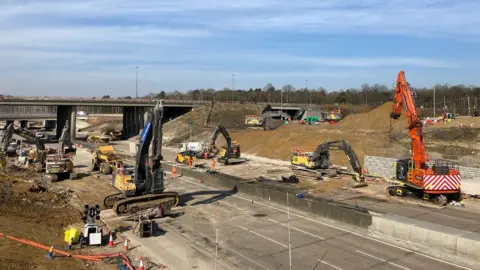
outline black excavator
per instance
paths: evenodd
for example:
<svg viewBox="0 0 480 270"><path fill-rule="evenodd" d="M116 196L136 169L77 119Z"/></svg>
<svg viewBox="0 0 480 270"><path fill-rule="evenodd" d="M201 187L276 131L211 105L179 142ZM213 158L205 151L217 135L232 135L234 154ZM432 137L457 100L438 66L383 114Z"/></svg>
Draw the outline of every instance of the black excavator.
<svg viewBox="0 0 480 270"><path fill-rule="evenodd" d="M309 177L315 179L321 179L324 174L328 175L330 177L335 177L339 170L336 168L332 168L330 161L330 150L337 150L344 151L354 171L352 177L355 182L353 187L360 187L367 186L361 165L356 154L346 140L339 140L321 144L316 148L315 152L306 152L296 151L292 153L291 158L292 169L295 175Z"/></svg>
<svg viewBox="0 0 480 270"><path fill-rule="evenodd" d="M7 166L8 153L10 142L13 136L13 128L14 130L13 123L9 125L8 125L4 132L4 133L0 141L0 170L4 172L5 172L6 164Z"/></svg>
<svg viewBox="0 0 480 270"><path fill-rule="evenodd" d="M151 208L158 207L166 210L170 207L178 206L179 196L177 192L165 192L164 181L165 174L161 164L162 156L162 133L163 107L160 100L156 105L148 114L145 127L140 135L139 142L140 142L136 158L136 162L133 170L126 169L122 170L118 170L113 173L114 181L114 186L121 192L107 196L104 200L104 205L108 208L112 208L117 215L128 214L133 214L138 211ZM152 156L150 163L148 157L150 144L152 144Z"/></svg>
<svg viewBox="0 0 480 270"><path fill-rule="evenodd" d="M216 127L214 132L209 146L201 152L197 153L197 158L204 158L206 152L209 158L219 155L218 159L217 157L218 162L222 163L226 165L243 163L247 161L247 159L240 157L241 153L240 146L237 142L232 140L227 130L224 126L220 125ZM219 150L216 146L216 141L220 133L224 137L226 142L226 146Z"/></svg>
<svg viewBox="0 0 480 270"><path fill-rule="evenodd" d="M32 169L36 172L41 172L45 169L46 159L46 154L52 154L56 152L54 149L46 149L44 142L26 129L22 128L14 128L13 133L25 139L30 142L35 144L35 148L30 150L28 154L28 158L25 161L24 165Z"/></svg>

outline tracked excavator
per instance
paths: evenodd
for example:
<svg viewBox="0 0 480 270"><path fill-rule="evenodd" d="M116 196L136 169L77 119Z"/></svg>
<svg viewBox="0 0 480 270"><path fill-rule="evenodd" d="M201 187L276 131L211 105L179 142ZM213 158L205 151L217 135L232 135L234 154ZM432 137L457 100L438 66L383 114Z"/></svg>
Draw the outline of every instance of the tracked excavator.
<svg viewBox="0 0 480 270"><path fill-rule="evenodd" d="M70 138L68 122L67 120L63 130L60 138L58 142L58 147L56 153L47 154L45 162L45 172L52 181L55 181L61 178L77 179L77 174L73 172L74 166L73 161L73 157L76 153L76 148L74 147Z"/></svg>
<svg viewBox="0 0 480 270"><path fill-rule="evenodd" d="M236 141L232 141L232 140L227 130L224 126L220 125L216 127L214 132L209 146L205 149L197 154L197 158L204 158L206 152L208 157L212 158L218 155L220 156L216 159L221 163L227 165L244 163L248 160L241 157L240 145ZM226 146L219 149L216 146L216 141L220 133L224 137L226 142Z"/></svg>
<svg viewBox="0 0 480 270"><path fill-rule="evenodd" d="M14 128L13 133L35 144L35 148L31 149L28 153L28 157L23 157L22 154L19 156L18 160L20 164L25 166L37 172L41 172L44 170L46 161L46 154L52 154L56 153L56 149L46 149L44 142L39 138L34 135L27 130L23 128Z"/></svg>
<svg viewBox="0 0 480 270"><path fill-rule="evenodd" d="M459 170L459 164L455 162L439 159L434 161L432 167L428 163L428 156L425 150L423 134L423 125L418 115L414 101L414 92L411 91L410 84L405 80L405 71L400 71L397 77L396 86L394 94L394 101L390 118L397 119L401 116L402 108L406 111L406 115L408 122L408 126L411 142L411 158L398 160L396 163L395 178L400 184L390 186L387 190L389 195L394 196L398 195L403 196L410 193L418 196L426 200L431 200L440 205L446 204L449 199L458 200L460 196L461 178Z"/></svg>
<svg viewBox="0 0 480 270"><path fill-rule="evenodd" d="M367 186L361 165L356 154L347 141L343 140L328 142L319 145L314 152L302 152L297 150L291 154L291 161L292 169L295 175L302 176L314 179L321 179L325 174L329 177L335 177L339 171L338 168L332 167L330 160L330 151L335 150L344 151L351 165L354 172L352 175L353 182L351 187L362 187Z"/></svg>
<svg viewBox="0 0 480 270"><path fill-rule="evenodd" d="M13 123L9 125L8 125L4 132L4 133L0 141L0 171L4 173L5 173L5 169L7 164L8 156L7 154L10 143L11 140L13 136L13 132L14 128Z"/></svg>
<svg viewBox="0 0 480 270"><path fill-rule="evenodd" d="M114 180L114 186L121 192L107 196L104 200L104 205L108 208L112 208L116 215L128 214L132 214L138 211L154 207L159 207L162 209L168 209L178 204L179 200L179 196L177 192L165 192L164 179L164 171L161 164L163 158L161 153L162 147L162 133L163 107L161 101L148 113L146 124L139 138L139 147L137 153L135 166L133 170L125 169L116 170L113 174ZM150 144L152 144L152 158L150 163L148 157Z"/></svg>

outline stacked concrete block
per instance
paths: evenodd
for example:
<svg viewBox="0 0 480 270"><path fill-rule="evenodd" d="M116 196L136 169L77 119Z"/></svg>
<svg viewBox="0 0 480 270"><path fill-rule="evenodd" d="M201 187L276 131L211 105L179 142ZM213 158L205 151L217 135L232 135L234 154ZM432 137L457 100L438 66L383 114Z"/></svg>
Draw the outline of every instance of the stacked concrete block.
<svg viewBox="0 0 480 270"><path fill-rule="evenodd" d="M395 164L397 159L393 158L374 156L365 156L364 163L364 167L369 175L374 175L374 176L390 178L395 175ZM475 179L476 176L480 176L480 168L463 166L459 167L462 179ZM431 166L435 163L433 161L428 163Z"/></svg>

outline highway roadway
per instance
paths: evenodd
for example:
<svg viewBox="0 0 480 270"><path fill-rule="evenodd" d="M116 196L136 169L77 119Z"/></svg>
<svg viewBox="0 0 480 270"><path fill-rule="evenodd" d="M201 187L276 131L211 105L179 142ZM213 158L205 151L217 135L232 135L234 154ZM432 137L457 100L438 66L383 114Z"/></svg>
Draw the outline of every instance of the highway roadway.
<svg viewBox="0 0 480 270"><path fill-rule="evenodd" d="M363 231L345 228L338 224L292 209L262 201L242 194L234 194L228 190L223 190L205 184L196 179L182 177L167 181L167 189L181 192L184 205L180 208L186 213L167 223L161 223L166 230L173 230L184 235L185 238L207 250L213 263L215 256L216 228L218 223L218 235L219 249L218 258L226 262L235 269L289 269L289 226L290 228L291 259L292 269L405 269L471 269L446 260L441 260L365 236ZM288 224L288 212L291 216Z"/></svg>

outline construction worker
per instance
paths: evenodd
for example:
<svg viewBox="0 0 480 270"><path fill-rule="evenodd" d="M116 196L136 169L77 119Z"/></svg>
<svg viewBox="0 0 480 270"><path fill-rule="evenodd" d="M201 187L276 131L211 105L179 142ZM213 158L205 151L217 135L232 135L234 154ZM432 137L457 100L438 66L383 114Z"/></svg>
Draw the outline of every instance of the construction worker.
<svg viewBox="0 0 480 270"><path fill-rule="evenodd" d="M49 250L47 255L48 259L53 260L54 258L54 246L52 245Z"/></svg>
<svg viewBox="0 0 480 270"><path fill-rule="evenodd" d="M188 164L189 168L192 168L192 158L189 158L188 160Z"/></svg>
<svg viewBox="0 0 480 270"><path fill-rule="evenodd" d="M172 178L176 178L176 168L174 165L172 168Z"/></svg>
<svg viewBox="0 0 480 270"><path fill-rule="evenodd" d="M212 171L215 171L215 166L216 162L215 159L212 159L212 166L211 167Z"/></svg>

